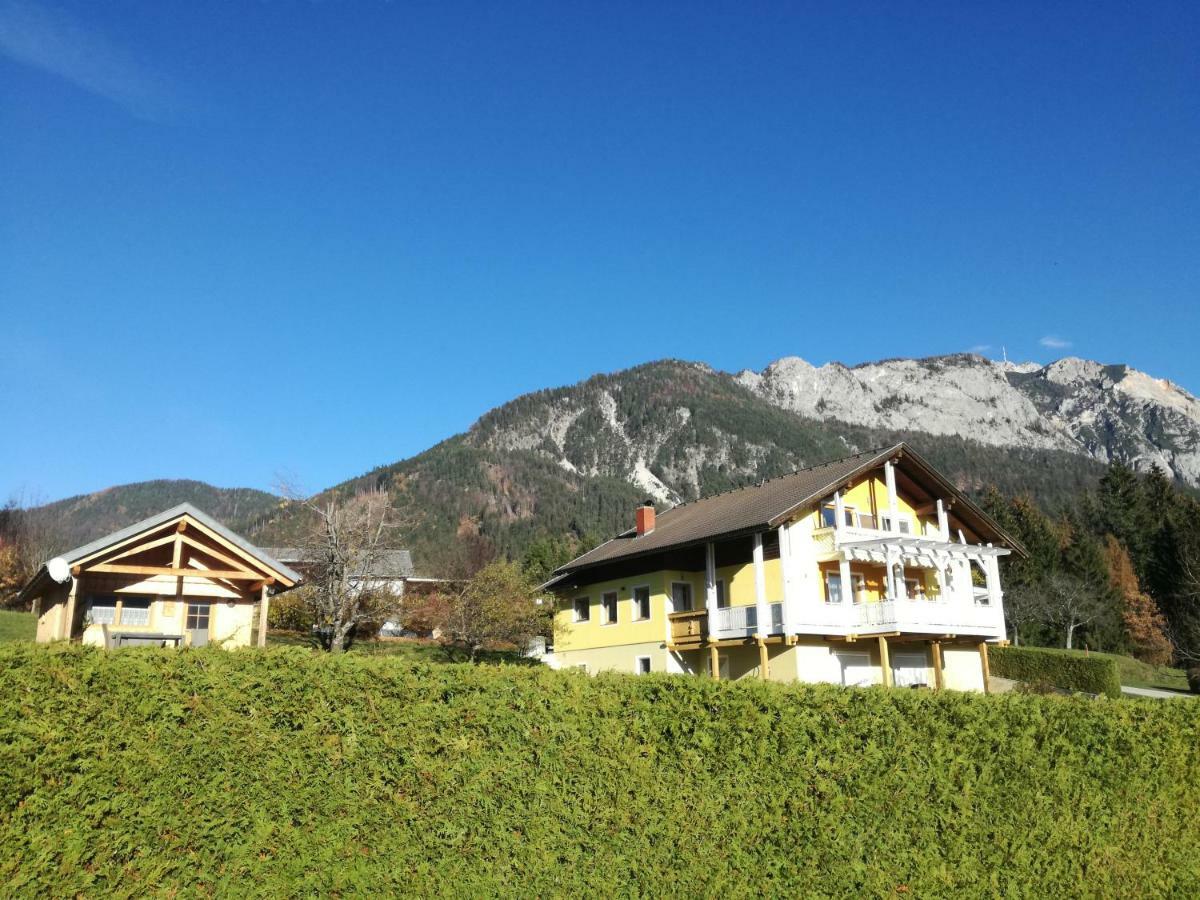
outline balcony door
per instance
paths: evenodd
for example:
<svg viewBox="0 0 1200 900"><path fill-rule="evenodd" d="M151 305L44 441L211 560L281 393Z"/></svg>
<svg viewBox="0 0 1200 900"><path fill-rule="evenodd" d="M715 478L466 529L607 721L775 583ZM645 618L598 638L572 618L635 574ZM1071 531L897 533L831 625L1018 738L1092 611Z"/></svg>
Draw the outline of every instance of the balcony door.
<svg viewBox="0 0 1200 900"><path fill-rule="evenodd" d="M185 628L190 638L190 647L205 647L209 641L211 605L208 601L189 601L187 605Z"/></svg>

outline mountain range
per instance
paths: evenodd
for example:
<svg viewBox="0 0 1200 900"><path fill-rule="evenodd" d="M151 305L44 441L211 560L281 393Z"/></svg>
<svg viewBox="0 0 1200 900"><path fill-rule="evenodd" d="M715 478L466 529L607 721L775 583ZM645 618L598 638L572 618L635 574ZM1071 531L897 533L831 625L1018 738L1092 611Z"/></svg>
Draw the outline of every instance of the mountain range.
<svg viewBox="0 0 1200 900"><path fill-rule="evenodd" d="M666 360L519 397L483 415L470 429L406 460L377 468L328 490L386 489L406 524L405 537L420 570L431 574L465 567L472 555L518 554L536 538L569 536L586 544L628 527L634 507L648 496L661 504L677 503L897 440L907 440L969 493L994 485L1004 493L1029 493L1051 511L1096 482L1111 459L1142 469L1157 464L1185 485L1200 486L1200 401L1178 386L1128 367L1068 358L1046 365L1008 363L962 354L921 359L892 359L850 367L835 362L816 367L796 357L783 358L760 372L725 373L700 363ZM196 482L155 481L123 486L39 509L67 546L186 499L264 544L288 540L304 526L298 512L264 491L218 489Z"/></svg>

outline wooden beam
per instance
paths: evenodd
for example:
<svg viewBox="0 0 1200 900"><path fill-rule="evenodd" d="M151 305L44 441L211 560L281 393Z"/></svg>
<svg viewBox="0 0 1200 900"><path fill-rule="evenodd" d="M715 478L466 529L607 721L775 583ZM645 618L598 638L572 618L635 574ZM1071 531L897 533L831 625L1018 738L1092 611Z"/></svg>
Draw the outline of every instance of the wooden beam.
<svg viewBox="0 0 1200 900"><path fill-rule="evenodd" d="M979 642L978 647L981 661L984 689L984 693L990 693L990 673L987 644L986 642Z"/></svg>
<svg viewBox="0 0 1200 900"><path fill-rule="evenodd" d="M211 579L246 580L259 580L262 576L241 571L216 570L180 567L103 564L98 564L89 568L87 572L111 574L150 575L162 575L178 577L196 576Z"/></svg>
<svg viewBox="0 0 1200 900"><path fill-rule="evenodd" d="M890 665L890 659L887 640L886 636L878 636L878 643L884 687L894 687L893 680L893 674Z"/></svg>
<svg viewBox="0 0 1200 900"><path fill-rule="evenodd" d="M194 530L203 534L216 541L228 551L242 559L243 563L262 568L266 574L277 577L278 581L286 587L291 587L296 583L283 576L282 572L276 572L264 563L259 561L255 557L200 523L192 522L192 526Z"/></svg>
<svg viewBox="0 0 1200 900"><path fill-rule="evenodd" d="M114 563L120 560L164 545L176 541L176 536L172 534L165 537L157 539L146 544L134 546L122 552L115 556L107 558L106 562Z"/></svg>
<svg viewBox="0 0 1200 900"><path fill-rule="evenodd" d="M268 593L268 585L265 581L259 588L260 598L259 615L258 646L265 649L267 642L268 614L268 606L269 602Z"/></svg>
<svg viewBox="0 0 1200 900"><path fill-rule="evenodd" d="M262 571L254 572L252 568L244 563L231 558L186 535L181 535L180 539L183 543L196 550L207 555L233 569L250 572L260 579L270 577L265 566L259 567Z"/></svg>
<svg viewBox="0 0 1200 900"><path fill-rule="evenodd" d="M251 591L258 591L266 587L273 586L275 583L275 579L271 578L267 578L253 585L248 589Z"/></svg>
<svg viewBox="0 0 1200 900"><path fill-rule="evenodd" d="M941 691L944 687L943 666L942 658L941 647L940 641L931 641L930 643L935 685L935 690Z"/></svg>
<svg viewBox="0 0 1200 900"><path fill-rule="evenodd" d="M710 644L710 671L711 677L715 680L720 680L718 647L714 644Z"/></svg>
<svg viewBox="0 0 1200 900"><path fill-rule="evenodd" d="M768 667L769 661L769 656L767 646L765 640L759 640L758 644L759 654L759 664L760 678L766 681L769 677L769 671Z"/></svg>
<svg viewBox="0 0 1200 900"><path fill-rule="evenodd" d="M181 534L185 532L187 527L187 519L181 519L177 525L177 532Z"/></svg>

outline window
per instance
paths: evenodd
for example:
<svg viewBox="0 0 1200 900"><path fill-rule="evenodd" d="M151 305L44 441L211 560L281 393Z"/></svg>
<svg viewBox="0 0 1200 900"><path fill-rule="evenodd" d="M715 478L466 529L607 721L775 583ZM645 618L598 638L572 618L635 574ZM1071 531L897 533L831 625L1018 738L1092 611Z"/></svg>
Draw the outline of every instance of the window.
<svg viewBox="0 0 1200 900"><path fill-rule="evenodd" d="M763 556L764 560L780 559L780 538L778 530L773 530L763 533L762 538Z"/></svg>
<svg viewBox="0 0 1200 900"><path fill-rule="evenodd" d="M574 617L575 622L580 623L589 621L590 617L590 606L588 597L577 598L573 601Z"/></svg>
<svg viewBox="0 0 1200 900"><path fill-rule="evenodd" d="M120 626L145 626L149 624L150 598L133 597L127 599L123 599L120 620Z"/></svg>
<svg viewBox="0 0 1200 900"><path fill-rule="evenodd" d="M649 674L651 671L651 657L647 656L636 657L635 666L635 672L638 674Z"/></svg>
<svg viewBox="0 0 1200 900"><path fill-rule="evenodd" d="M633 588L633 595L634 617L637 621L651 618L650 590L648 586L642 586Z"/></svg>
<svg viewBox="0 0 1200 900"><path fill-rule="evenodd" d="M883 530L887 531L891 531L895 530L903 534L912 534L912 525L911 518L906 514L897 514L897 528L893 529L891 522L891 515L888 513L882 513L880 517Z"/></svg>
<svg viewBox="0 0 1200 900"><path fill-rule="evenodd" d="M842 602L842 586L840 573L828 572L826 575L826 595L828 603L838 604Z"/></svg>
<svg viewBox="0 0 1200 900"><path fill-rule="evenodd" d="M825 527L833 527L836 522L836 508L834 504L830 503L824 505L822 509L822 522ZM856 520L856 512L854 507L843 506L843 524L848 527L854 527Z"/></svg>
<svg viewBox="0 0 1200 900"><path fill-rule="evenodd" d="M859 603L867 601L867 587L866 576L860 573L854 573L852 577L854 595L853 600Z"/></svg>
<svg viewBox="0 0 1200 900"><path fill-rule="evenodd" d="M725 582L722 580L716 580L716 590L717 608L728 608L729 602L726 592Z"/></svg>
<svg viewBox="0 0 1200 900"><path fill-rule="evenodd" d="M616 624L618 617L618 596L617 592L609 592L602 594L601 598L602 616L602 624Z"/></svg>
<svg viewBox="0 0 1200 900"><path fill-rule="evenodd" d="M693 609L692 590L692 584L685 582L673 582L671 586L673 610L677 612L682 611L689 611Z"/></svg>
<svg viewBox="0 0 1200 900"><path fill-rule="evenodd" d="M89 597L88 605L87 618L93 624L103 624L110 625L116 622L116 599L112 596Z"/></svg>
<svg viewBox="0 0 1200 900"><path fill-rule="evenodd" d="M915 578L906 578L905 581L907 597L910 599L924 599L925 595L924 583L923 580Z"/></svg>
<svg viewBox="0 0 1200 900"><path fill-rule="evenodd" d="M875 515L863 513L864 514L859 514L859 528L874 530L878 527Z"/></svg>
<svg viewBox="0 0 1200 900"><path fill-rule="evenodd" d="M208 603L189 603L187 609L185 627L188 630L205 630L209 628L210 606Z"/></svg>

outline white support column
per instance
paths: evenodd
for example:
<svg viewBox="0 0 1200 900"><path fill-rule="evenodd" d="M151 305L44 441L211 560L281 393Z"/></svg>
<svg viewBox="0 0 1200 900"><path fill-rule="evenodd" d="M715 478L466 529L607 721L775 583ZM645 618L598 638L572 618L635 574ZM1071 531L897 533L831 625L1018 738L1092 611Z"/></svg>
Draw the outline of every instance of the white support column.
<svg viewBox="0 0 1200 900"><path fill-rule="evenodd" d="M835 545L840 543L845 521L845 510L844 501L840 490L834 493L834 515Z"/></svg>
<svg viewBox="0 0 1200 900"><path fill-rule="evenodd" d="M717 613L716 571L715 564L715 546L711 542L706 544L705 607L708 614L709 630L710 636L715 629Z"/></svg>
<svg viewBox="0 0 1200 900"><path fill-rule="evenodd" d="M766 587L765 568L761 533L756 532L753 537L753 559L755 578L757 629L755 634L759 637L769 636L771 623L770 618L770 609L766 594Z"/></svg>
<svg viewBox="0 0 1200 900"><path fill-rule="evenodd" d="M890 531L899 532L898 511L898 502L895 479L894 463L888 461L884 466L890 518Z"/></svg>
<svg viewBox="0 0 1200 900"><path fill-rule="evenodd" d="M850 562L844 551L839 560L839 575L841 582L841 592L843 604L849 604L853 602L853 595Z"/></svg>
<svg viewBox="0 0 1200 900"><path fill-rule="evenodd" d="M939 498L937 501L937 514L939 534L939 539L945 542L949 542L949 526L948 517L943 500Z"/></svg>
<svg viewBox="0 0 1200 900"><path fill-rule="evenodd" d="M939 553L934 553L932 557L939 602L944 602L951 598L947 598L944 573L947 562L945 557ZM939 513L940 511L940 500L939 502Z"/></svg>
<svg viewBox="0 0 1200 900"><path fill-rule="evenodd" d="M799 581L796 572L797 562L793 555L791 544L792 536L788 525L781 525L777 530L780 552L780 565L782 585L782 610L783 632L786 635L790 634L796 613L795 607L798 601Z"/></svg>

